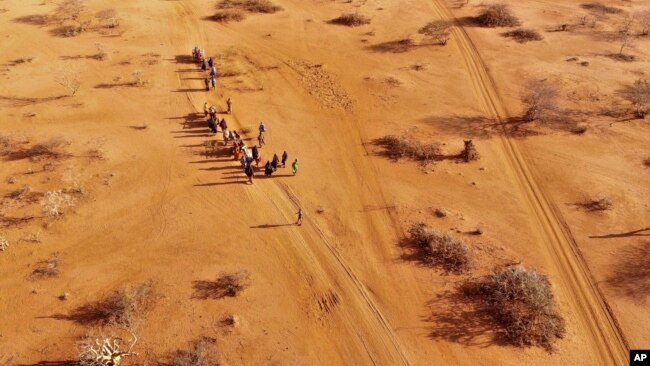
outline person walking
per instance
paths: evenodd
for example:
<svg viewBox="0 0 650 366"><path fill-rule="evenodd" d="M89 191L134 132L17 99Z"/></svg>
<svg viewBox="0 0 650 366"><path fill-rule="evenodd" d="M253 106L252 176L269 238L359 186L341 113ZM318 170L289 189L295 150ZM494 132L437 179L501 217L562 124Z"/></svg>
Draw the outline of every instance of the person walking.
<svg viewBox="0 0 650 366"><path fill-rule="evenodd" d="M303 221L303 212L301 208L299 208L299 211L297 213L298 217L297 218L296 225L301 226Z"/></svg>
<svg viewBox="0 0 650 366"><path fill-rule="evenodd" d="M206 71L208 68L208 64L205 59L201 62L201 69L202 71Z"/></svg>
<svg viewBox="0 0 650 366"><path fill-rule="evenodd" d="M286 165L286 163L288 159L288 155L286 151L284 151L282 155L282 159L281 161L283 169Z"/></svg>
<svg viewBox="0 0 650 366"><path fill-rule="evenodd" d="M212 134L216 134L217 132L216 122L214 118L212 117L210 117L208 122L208 126L210 129L212 133Z"/></svg>
<svg viewBox="0 0 650 366"><path fill-rule="evenodd" d="M203 108L204 110L204 116L206 116L206 118L209 113L209 105L207 101L204 104Z"/></svg>
<svg viewBox="0 0 650 366"><path fill-rule="evenodd" d="M278 166L279 160L279 159L277 155L278 154L274 154L271 164L271 168L272 167L274 172L276 171Z"/></svg>
<svg viewBox="0 0 650 366"><path fill-rule="evenodd" d="M245 173L248 178L250 184L253 184L253 178L254 174L252 166L248 163L246 164Z"/></svg>
<svg viewBox="0 0 650 366"><path fill-rule="evenodd" d="M266 129L265 125L263 121L261 121L259 126L259 130L258 141L260 147L262 147L265 143L265 135Z"/></svg>
<svg viewBox="0 0 650 366"><path fill-rule="evenodd" d="M299 164L298 159L295 159L292 165L292 170L294 177L297 173Z"/></svg>
<svg viewBox="0 0 650 366"><path fill-rule="evenodd" d="M214 62L214 61L213 57L210 57L207 62L208 66L211 68L215 65Z"/></svg>
<svg viewBox="0 0 650 366"><path fill-rule="evenodd" d="M227 104L227 111L226 113L228 114L232 114L232 102L230 97L229 96L226 102Z"/></svg>
<svg viewBox="0 0 650 366"><path fill-rule="evenodd" d="M206 77L204 81L205 83L206 91L209 91L210 89L210 78L208 77Z"/></svg>
<svg viewBox="0 0 650 366"><path fill-rule="evenodd" d="M273 171L270 161L266 161L268 162L265 165L265 175L270 177L272 175Z"/></svg>

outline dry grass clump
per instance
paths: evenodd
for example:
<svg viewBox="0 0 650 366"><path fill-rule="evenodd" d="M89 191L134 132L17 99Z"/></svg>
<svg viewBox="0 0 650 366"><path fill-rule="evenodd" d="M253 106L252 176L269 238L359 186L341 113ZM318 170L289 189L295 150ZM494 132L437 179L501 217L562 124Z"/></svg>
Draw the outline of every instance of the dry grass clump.
<svg viewBox="0 0 650 366"><path fill-rule="evenodd" d="M340 16L329 21L330 24L344 25L345 26L354 27L363 25L370 24L371 19L363 15L356 13L349 13L347 14L343 14Z"/></svg>
<svg viewBox="0 0 650 366"><path fill-rule="evenodd" d="M80 324L100 326L113 325L129 329L135 326L140 316L152 306L153 300L153 287L151 282L147 282L121 291L116 291L102 300L84 305L75 309L69 315L62 317Z"/></svg>
<svg viewBox="0 0 650 366"><path fill-rule="evenodd" d="M541 346L551 351L555 341L564 337L566 333L565 322L561 315L557 311L550 283L547 276L536 271L519 266L514 266L497 271L478 281L470 289L470 293L480 297L486 306L486 310L503 326L503 334L507 340L518 346Z"/></svg>
<svg viewBox="0 0 650 366"><path fill-rule="evenodd" d="M556 117L559 109L557 102L559 95L559 89L553 84L546 80L529 80L524 85L522 96L521 98L525 108L524 120L529 121L539 121L543 122L548 121Z"/></svg>
<svg viewBox="0 0 650 366"><path fill-rule="evenodd" d="M595 12L609 14L618 14L623 13L622 9L610 6L607 6L597 2L594 2L590 3L585 3L581 4L581 8Z"/></svg>
<svg viewBox="0 0 650 366"><path fill-rule="evenodd" d="M424 224L415 224L409 230L409 240L421 250L425 261L434 266L440 266L449 272L460 273L466 272L470 269L472 260L471 253L467 245L463 241L429 228Z"/></svg>
<svg viewBox="0 0 650 366"><path fill-rule="evenodd" d="M476 19L476 22L483 27L512 27L520 25L519 19L513 14L508 5L504 4L493 4L487 6L479 15Z"/></svg>
<svg viewBox="0 0 650 366"><path fill-rule="evenodd" d="M439 145L436 143L427 144L411 140L403 136L391 135L374 140L374 143L384 148L385 150L384 154L393 159L397 160L401 158L408 158L426 163L433 161L440 156L441 152Z"/></svg>
<svg viewBox="0 0 650 366"><path fill-rule="evenodd" d="M599 197L587 199L582 202L577 204L579 206L588 211L605 211L609 210L613 208L613 201L609 197L605 196L597 196Z"/></svg>
<svg viewBox="0 0 650 366"><path fill-rule="evenodd" d="M452 25L451 21L443 20L437 20L428 23L417 31L422 34L430 38L436 43L440 45L446 45L450 37L450 29Z"/></svg>
<svg viewBox="0 0 650 366"><path fill-rule="evenodd" d="M43 142L35 144L24 152L25 157L31 158L46 157L56 158L64 156L66 154L62 149L70 145L70 142L61 137L54 137Z"/></svg>
<svg viewBox="0 0 650 366"><path fill-rule="evenodd" d="M223 274L214 281L206 281L202 280L194 281L193 284L195 291L192 298L201 299L221 299L227 297L235 297L243 290L250 286L250 275L248 271L239 271L239 272Z"/></svg>
<svg viewBox="0 0 650 366"><path fill-rule="evenodd" d="M60 262L60 258L58 253L54 253L47 260L39 261L36 265L29 278L36 280L45 279L56 277L61 273L58 267Z"/></svg>
<svg viewBox="0 0 650 366"><path fill-rule="evenodd" d="M268 14L277 12L283 10L283 8L274 4L268 0L223 0L218 3L217 8L220 9L239 9L247 11L253 13L264 13Z"/></svg>
<svg viewBox="0 0 650 366"><path fill-rule="evenodd" d="M502 34L505 37L511 38L520 43L525 43L533 41L539 41L543 39L543 37L537 30L521 28L519 28Z"/></svg>
<svg viewBox="0 0 650 366"><path fill-rule="evenodd" d="M216 339L208 337L202 337L192 342L189 350L179 350L172 354L168 363L171 366L219 366L218 357L218 350L216 344Z"/></svg>
<svg viewBox="0 0 650 366"><path fill-rule="evenodd" d="M244 20L245 16L241 11L237 10L223 10L217 12L208 19L221 23L238 22Z"/></svg>

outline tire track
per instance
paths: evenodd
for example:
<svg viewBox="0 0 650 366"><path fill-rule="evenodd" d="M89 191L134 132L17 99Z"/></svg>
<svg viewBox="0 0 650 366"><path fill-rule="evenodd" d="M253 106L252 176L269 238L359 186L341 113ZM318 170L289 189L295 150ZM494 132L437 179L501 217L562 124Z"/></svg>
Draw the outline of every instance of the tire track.
<svg viewBox="0 0 650 366"><path fill-rule="evenodd" d="M546 243L545 247L573 296L569 300L574 303L574 308L580 316L580 322L589 328L578 330L592 335L590 341L599 355L600 361L610 364L625 364L627 360L628 343L616 318L597 285L566 223L556 208L536 182L534 176L516 142L508 137L503 120L508 115L497 93L494 81L491 77L476 47L456 18L436 0L433 1L435 10L441 18L452 20L455 24L451 33L457 44L465 62L474 88L485 112L490 117L495 118L500 122L503 132L500 136L500 143L508 164L515 175L521 192L527 200L528 207L536 221L543 239Z"/></svg>

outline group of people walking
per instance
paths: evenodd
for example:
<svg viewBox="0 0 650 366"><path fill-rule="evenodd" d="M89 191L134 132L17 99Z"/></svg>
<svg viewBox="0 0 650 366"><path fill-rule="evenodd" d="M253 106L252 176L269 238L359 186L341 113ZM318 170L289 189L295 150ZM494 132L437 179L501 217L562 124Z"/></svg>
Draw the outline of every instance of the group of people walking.
<svg viewBox="0 0 650 366"><path fill-rule="evenodd" d="M261 152L262 147L266 144L265 137L267 130L266 126L264 122L260 122L258 129L258 144L249 148L236 130L230 131L225 118L219 120L216 107L210 104L206 101L204 104L204 114L208 121L208 127L213 135L217 134L220 127L223 134L224 145L227 145L232 140L232 152L234 160L239 161L242 165L243 170L250 184L253 184L253 180L255 173L253 166L253 161L258 169L262 159ZM201 70L205 71L209 71L209 76L204 79L207 92L211 88L216 90L217 68L213 57L206 58L204 50L197 46L192 49L193 59L200 64ZM280 158L275 152L272 159L267 161L264 167L264 175L270 177L280 167L285 168L288 161L288 152L284 150ZM298 173L299 162L296 158L291 165L292 172L294 176ZM226 101L227 107L226 114L232 114L232 101L230 97ZM297 225L302 225L303 211L299 208L298 215Z"/></svg>

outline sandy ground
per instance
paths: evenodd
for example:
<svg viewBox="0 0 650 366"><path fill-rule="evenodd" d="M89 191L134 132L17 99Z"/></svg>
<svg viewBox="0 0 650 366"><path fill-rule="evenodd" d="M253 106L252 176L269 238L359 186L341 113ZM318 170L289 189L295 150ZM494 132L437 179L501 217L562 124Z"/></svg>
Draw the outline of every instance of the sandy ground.
<svg viewBox="0 0 650 366"><path fill-rule="evenodd" d="M76 356L75 342L91 329L66 314L115 290L152 280L157 300L139 328L138 356L129 364L158 364L199 336L217 338L220 362L227 365L570 364L627 364L627 348L647 348L650 343L648 240L650 220L650 170L642 165L650 155L648 122L602 115L601 110L617 104L616 90L647 74L650 38L639 38L631 51L639 60L627 64L601 56L619 48L603 36L623 20L619 15L600 20L603 29L544 33L544 29L575 21L580 1L512 1L513 9L526 25L543 31L544 41L522 44L500 37L501 30L476 28L466 21L481 8L452 1L361 1L277 0L284 10L272 15L250 15L242 22L224 25L203 19L214 12L213 1L87 1L90 10L115 9L120 27L60 38L54 25L29 16L51 14L55 4L6 0L0 2L1 75L0 96L0 132L19 140L21 149L58 136L67 141L65 157L9 157L0 164L0 192L4 198L0 234L12 242L0 255L0 360L3 364L63 364ZM398 243L412 223L421 221L467 240L480 258L476 276L499 264L520 263L548 273L568 332L553 354L538 348L514 348L494 339L495 327L458 299L456 287L466 276L447 275L406 258ZM262 148L263 161L286 149L290 160L300 158L300 171L293 177L288 166L266 180L259 171L253 185L247 185L237 163L225 152L206 157L204 142L213 140L202 117L205 100L223 110L227 97L233 98L234 114L221 116L253 144L259 120L267 122L267 145ZM520 87L527 77L548 78L562 86L562 106L584 113L588 132L578 136L556 126L525 125L513 136L502 133L521 112ZM390 133L406 133L424 141L440 141L446 154L457 154L466 138L474 138L482 159L468 164L446 159L426 168L405 160L397 162L382 157L372 140ZM419 27L434 19L458 19L447 46L428 46L397 53L371 46L415 36ZM197 299L193 282L214 280L220 273L248 270L251 285L235 298ZM234 76L220 77L217 91L204 92L201 71L188 58L193 45L200 45ZM55 218L42 215L43 192L62 190L75 202ZM61 272L57 278L38 280L29 277L35 265L58 252ZM372 18L371 24L352 29L326 23L343 12L357 11ZM598 193L612 197L613 209L602 213L580 210L575 204ZM66 70L81 75L81 87L73 97L55 81ZM650 2L611 2L628 10L650 6ZM240 319L236 327L224 326L220 320L235 313ZM12 201L10 194L27 184L31 191ZM307 214L303 226L293 225L299 207ZM107 60L95 60L98 42L107 53ZM564 60L574 56L589 61L588 67ZM441 220L432 213L443 206L450 214ZM140 70L145 86L131 85ZM480 226L483 236L466 234Z"/></svg>

